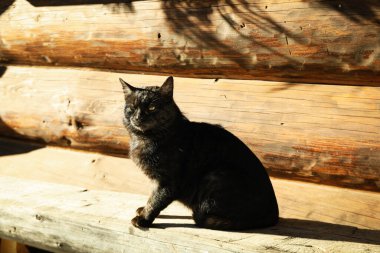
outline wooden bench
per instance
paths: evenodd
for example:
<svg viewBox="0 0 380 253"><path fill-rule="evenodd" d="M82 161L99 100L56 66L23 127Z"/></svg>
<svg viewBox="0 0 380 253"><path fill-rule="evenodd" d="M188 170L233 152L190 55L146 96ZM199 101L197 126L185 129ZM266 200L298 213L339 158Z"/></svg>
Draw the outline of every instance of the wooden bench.
<svg viewBox="0 0 380 253"><path fill-rule="evenodd" d="M195 227L190 211L176 202L164 210L151 229L138 229L129 224L134 215L135 209L145 203L151 185L130 160L93 153L79 152L60 148L32 146L23 153L14 152L23 144L2 140L1 144L9 155L0 157L0 196L1 210L0 237L11 239L41 248L59 252L224 252L375 252L380 250L380 231L376 230L380 225L380 202L378 193L366 192L285 180L273 179L280 207L281 219L279 225L265 229L237 232L212 231ZM64 180L66 184L59 184Z"/></svg>
<svg viewBox="0 0 380 253"><path fill-rule="evenodd" d="M188 252L378 252L380 243L380 102L379 5L372 0L354 1L284 1L262 0L201 1L41 0L2 0L0 4L0 189L0 253L28 252L22 243L57 252L126 252L159 251ZM128 158L129 137L122 124L123 97L118 78L122 77L135 85L160 85L168 74L175 76L175 101L191 120L221 124L240 138L257 154L271 176L279 202L281 223L273 228L232 233L199 229L194 226L189 211L176 204L165 210L149 230L140 230L131 226L129 221L137 207L143 205L150 190L150 183Z"/></svg>

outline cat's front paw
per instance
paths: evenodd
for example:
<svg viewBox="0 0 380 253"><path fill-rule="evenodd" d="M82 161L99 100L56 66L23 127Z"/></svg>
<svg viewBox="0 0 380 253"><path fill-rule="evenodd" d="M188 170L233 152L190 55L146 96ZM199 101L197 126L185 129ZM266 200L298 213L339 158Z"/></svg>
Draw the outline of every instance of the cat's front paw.
<svg viewBox="0 0 380 253"><path fill-rule="evenodd" d="M145 207L140 207L136 210L136 214L137 216L141 216L143 212L144 208Z"/></svg>
<svg viewBox="0 0 380 253"><path fill-rule="evenodd" d="M138 216L134 217L131 221L132 225L136 227L149 227L152 223L152 221L147 220L142 216Z"/></svg>

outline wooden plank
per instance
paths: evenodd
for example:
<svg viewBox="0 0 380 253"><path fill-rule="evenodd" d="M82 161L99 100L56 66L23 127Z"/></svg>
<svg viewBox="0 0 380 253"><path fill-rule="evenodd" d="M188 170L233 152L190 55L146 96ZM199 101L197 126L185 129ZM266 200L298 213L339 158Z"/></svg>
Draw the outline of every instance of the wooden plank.
<svg viewBox="0 0 380 253"><path fill-rule="evenodd" d="M0 253L17 253L17 243L16 241L12 241L3 239L0 239Z"/></svg>
<svg viewBox="0 0 380 253"><path fill-rule="evenodd" d="M121 158L86 152L78 152L73 150L50 147L31 148L27 152L24 143L20 150L20 143L2 139L0 143L0 149L6 150L0 158L0 175L16 177L24 179L44 181L54 183L64 183L84 187L88 189L127 192L147 195L151 192L152 185L147 178L130 160ZM380 229L380 193L374 193L299 182L276 179L272 178L280 209L280 217L288 219L309 220L350 226L367 229Z"/></svg>
<svg viewBox="0 0 380 253"><path fill-rule="evenodd" d="M47 249L64 252L145 252L154 250L154 252L282 252L375 252L380 250L379 231L356 228L325 223L286 219L282 219L279 225L272 228L248 231L234 232L215 231L196 228L193 223L189 211L180 205L172 204L156 221L154 227L144 230L132 227L129 221L134 215L135 207L143 205L147 197L128 193L120 193L88 190L84 188L71 186L29 181L15 178L0 177L0 202L2 206L0 213L2 220L0 224L0 235Z"/></svg>
<svg viewBox="0 0 380 253"><path fill-rule="evenodd" d="M126 2L121 0L107 1L102 0L78 1L17 0L0 2L0 61L10 64L48 65L55 66L76 66L127 71L150 72L190 77L226 78L328 83L378 86L380 82L380 49L379 45L380 23L380 6L377 0L348 1L300 0L234 0L202 1L161 1L151 0Z"/></svg>
<svg viewBox="0 0 380 253"><path fill-rule="evenodd" d="M380 87L367 87L291 84L276 82L232 80L221 79L217 81L208 79L175 78L175 99L185 114L192 120L221 124L240 138L255 152L273 176L379 191L380 187ZM125 75L95 71L22 67L8 67L0 81L0 135L37 139L47 143L126 156L128 152L128 135L122 124L123 96L118 77L122 76L131 83L137 85L161 85L165 77L145 75Z"/></svg>
<svg viewBox="0 0 380 253"><path fill-rule="evenodd" d="M0 253L33 253L28 250L27 246L24 245L16 242L17 241L14 241L3 239L0 238Z"/></svg>

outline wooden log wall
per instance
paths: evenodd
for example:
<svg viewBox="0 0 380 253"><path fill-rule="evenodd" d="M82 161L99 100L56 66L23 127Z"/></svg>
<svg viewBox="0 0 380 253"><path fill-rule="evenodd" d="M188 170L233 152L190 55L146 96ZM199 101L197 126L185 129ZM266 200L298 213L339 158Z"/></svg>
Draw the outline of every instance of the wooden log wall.
<svg viewBox="0 0 380 253"><path fill-rule="evenodd" d="M348 0L344 1L304 0L238 0L182 1L156 0L133 1L109 0L74 0L66 1L44 0L2 0L0 4L0 62L11 64L50 65L51 66L76 66L127 71L146 72L193 77L251 79L378 86L380 82L380 48L379 44L380 24L380 5L378 0Z"/></svg>
<svg viewBox="0 0 380 253"><path fill-rule="evenodd" d="M339 86L239 80L179 78L175 78L175 99L185 114L192 120L221 124L242 139L259 157L272 176L379 191L380 183L380 87ZM8 67L0 79L0 134L12 137L38 139L44 142L124 156L128 153L128 135L122 124L123 93L117 78L121 77L135 85L160 85L166 78L152 75L138 75L67 69L31 67Z"/></svg>

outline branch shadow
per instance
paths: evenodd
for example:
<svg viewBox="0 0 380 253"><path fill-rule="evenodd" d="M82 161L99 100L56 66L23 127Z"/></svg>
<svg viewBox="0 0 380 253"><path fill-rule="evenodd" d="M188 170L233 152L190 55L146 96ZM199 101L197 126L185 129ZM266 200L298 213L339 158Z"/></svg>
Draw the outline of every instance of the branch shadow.
<svg viewBox="0 0 380 253"><path fill-rule="evenodd" d="M360 0L354 0L338 1L315 1L313 4L326 7L335 11L346 17L348 19L354 22L359 24L363 24L366 22L374 23L375 24L380 25L380 20L377 13L380 10L375 10L380 8L380 1L376 0L368 0L364 1Z"/></svg>
<svg viewBox="0 0 380 253"><path fill-rule="evenodd" d="M234 1L228 0L222 4L220 0L206 1L197 1L181 0L177 1L167 0L162 0L162 7L169 25L173 32L180 36L184 36L186 40L190 41L196 45L196 47L202 51L203 48L211 49L218 58L225 58L235 63L241 68L248 70L254 68L255 62L252 58L252 51L247 49L252 49L252 46L257 46L285 60L293 65L299 65L300 63L292 57L281 52L273 47L271 47L260 41L257 36L246 31L246 24L254 25L266 32L272 32L276 36L286 35L292 38L299 43L304 43L302 39L298 37L283 26L274 21L270 16L261 14L264 10L257 5L251 5L245 0ZM224 22L218 22L214 23L211 17L216 11ZM229 33L229 38L221 38L224 29L227 29L226 33ZM222 26L223 23L228 24L228 28ZM206 58L211 56L204 56L202 53L202 58ZM218 32L212 29L220 30Z"/></svg>
<svg viewBox="0 0 380 253"><path fill-rule="evenodd" d="M267 228L241 231L235 231L233 232L246 234L253 233L285 236L289 238L299 238L323 240L333 241L337 241L372 244L375 245L380 245L380 230L375 230L358 228L351 226L330 223L308 220L285 218L280 218L279 223L275 226ZM166 228L175 228L173 227L200 229L193 224L183 223L184 224L174 223L153 223L153 227L165 229ZM170 216L169 219L175 218L177 216ZM179 215L177 218L181 219Z"/></svg>
<svg viewBox="0 0 380 253"><path fill-rule="evenodd" d="M179 36L183 36L189 41L195 44L198 49L207 48L209 54L204 58L213 57L221 61L228 60L237 64L240 69L253 70L258 67L272 69L271 73L288 71L282 75L284 81L293 81L299 71L305 68L305 58L296 55L290 50L298 46L291 46L290 42L305 48L327 47L327 44L302 31L295 29L296 25L285 25L286 20L281 22L262 4L244 0L230 0L196 1L182 0L178 1L168 0L162 0L162 7L171 30ZM359 1L353 0L344 2L338 1L326 1L310 2L309 8L316 8L320 11L327 9L333 10L351 21L358 23L371 22L379 24L376 10L380 5L380 1L370 0ZM339 70L342 65L354 66L368 64L362 62L367 60L367 55L375 54L371 48L367 50L361 49L355 56L347 56L341 59L339 55L319 50L314 53L310 51L307 59L319 58L325 53L332 65L328 68ZM216 31L223 22L229 26L220 28L228 30L224 33L229 34L225 39L220 37L223 32ZM334 60L343 62L334 67ZM314 67L311 62L306 66ZM222 17L222 23L216 17ZM213 65L207 62L208 67ZM330 22L335 22L333 17ZM298 54L303 53L298 49Z"/></svg>
<svg viewBox="0 0 380 253"><path fill-rule="evenodd" d="M234 1L230 0L222 3L222 0L201 1L179 0L175 1L171 0L162 0L161 3L170 30L180 36L184 37L186 41L192 42L195 46L193 50L202 52L199 61L229 60L234 63L240 68L247 70L252 70L255 66L252 61L252 53L249 49L254 45L263 49L287 61L292 65L297 66L301 64L300 62L288 55L262 42L253 35L245 31L245 24L253 24L264 31L274 33L275 36L287 36L300 43L304 43L303 39L296 35L274 20L269 15L261 14L266 12L256 4L251 4L245 0ZM127 8L134 13L133 0L121 1L123 0L70 0L66 1L50 0L28 0L34 7L51 6L78 5L105 4L111 4L113 12L121 13L124 10L117 10ZM224 30L226 27L214 26L211 16L216 13L219 14L224 22L220 22L228 25L230 31L233 35L234 39L221 38L220 32L216 32L214 29ZM202 53L205 47L208 52ZM162 38L160 32L157 38ZM182 56L176 55L178 59ZM190 61L185 63L191 65ZM245 44L242 48L241 44Z"/></svg>

